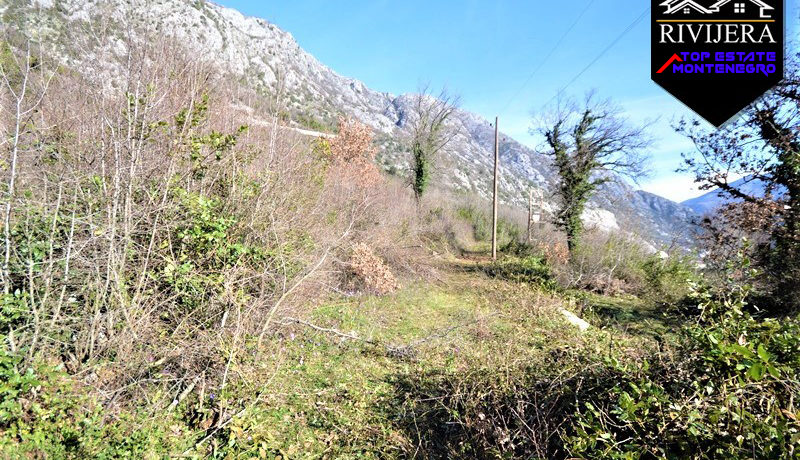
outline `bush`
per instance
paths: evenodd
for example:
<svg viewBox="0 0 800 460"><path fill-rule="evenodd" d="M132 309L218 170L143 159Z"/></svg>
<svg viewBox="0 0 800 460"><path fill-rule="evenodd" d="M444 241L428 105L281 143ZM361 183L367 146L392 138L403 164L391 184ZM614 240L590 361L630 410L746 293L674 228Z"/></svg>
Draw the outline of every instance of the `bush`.
<svg viewBox="0 0 800 460"><path fill-rule="evenodd" d="M399 284L392 273L380 257L375 255L371 248L365 244L359 243L354 246L350 262L350 267L356 286L370 292L380 295L385 295L394 292L399 288Z"/></svg>
<svg viewBox="0 0 800 460"><path fill-rule="evenodd" d="M97 458L154 458L155 452L166 452L168 443L163 426L149 427L129 414L124 414L113 423L103 424L104 409L91 398L82 394L67 374L41 361L20 371L22 360L20 356L9 352L4 346L0 347L0 410L0 448L3 458L47 458L70 459ZM168 423L170 417L161 418L161 423Z"/></svg>
<svg viewBox="0 0 800 460"><path fill-rule="evenodd" d="M471 205L466 205L457 208L457 216L467 222L472 226L473 236L477 242L490 242L492 235L492 223L491 216ZM497 232L498 248L502 251L514 250L519 245L522 240L523 232L519 225L506 218L499 216L497 224Z"/></svg>
<svg viewBox="0 0 800 460"><path fill-rule="evenodd" d="M657 256L652 256L644 261L641 266L643 271L643 287L639 294L649 301L662 305L684 305L689 299L690 291L690 283L699 281L697 269L692 266L692 262L688 257L674 256L663 259Z"/></svg>
<svg viewBox="0 0 800 460"><path fill-rule="evenodd" d="M638 242L629 238L616 235L610 235L600 232L585 234L581 240L581 244L575 249L568 264L557 267L557 276L560 284L567 288L577 288L608 295L616 295L640 291L643 281L642 263L647 257L644 250Z"/></svg>
<svg viewBox="0 0 800 460"><path fill-rule="evenodd" d="M480 242L489 240L491 237L491 223L485 214L480 212L471 206L459 207L456 214L462 219L471 224L473 231L473 236L475 240Z"/></svg>
<svg viewBox="0 0 800 460"><path fill-rule="evenodd" d="M398 376L393 383L398 393L404 396L396 423L416 442L426 458L474 458L479 459L510 458L568 458L560 434L563 425L571 420L576 400L583 400L585 395L595 389L608 387L615 376L606 372L595 372L597 365L588 354L559 348L541 362L523 367L499 368L493 364L487 364L468 372L458 369Z"/></svg>
<svg viewBox="0 0 800 460"><path fill-rule="evenodd" d="M782 321L754 318L744 311L751 286L731 284L719 291L699 287L692 293L701 312L700 321L684 328L675 359L630 368L618 365L608 371L620 374L614 385L590 398L578 408L575 421L565 438L570 453L583 458L614 458L627 459L650 458L790 458L800 450L800 426L794 401L800 396L800 380L796 371L800 366L800 322L796 317Z"/></svg>
<svg viewBox="0 0 800 460"><path fill-rule="evenodd" d="M519 257L515 256L507 256L485 266L484 270L489 276L512 281L539 284L549 287L553 287L553 276L549 266L543 257L535 256Z"/></svg>

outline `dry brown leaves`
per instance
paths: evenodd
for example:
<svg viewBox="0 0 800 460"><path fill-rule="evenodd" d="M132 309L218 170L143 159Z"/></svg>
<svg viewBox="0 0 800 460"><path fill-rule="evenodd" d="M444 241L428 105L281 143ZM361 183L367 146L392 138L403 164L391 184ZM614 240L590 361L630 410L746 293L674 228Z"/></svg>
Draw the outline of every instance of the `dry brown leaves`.
<svg viewBox="0 0 800 460"><path fill-rule="evenodd" d="M399 284L390 270L383 261L382 259L375 255L371 248L367 245L362 243L357 243L353 248L350 263L350 267L352 272L365 289L376 294L381 295L389 294L399 289Z"/></svg>
<svg viewBox="0 0 800 460"><path fill-rule="evenodd" d="M541 242L536 245L538 250L551 265L566 265L569 261L569 251L567 245L562 242L557 242L550 244Z"/></svg>
<svg viewBox="0 0 800 460"><path fill-rule="evenodd" d="M371 128L353 118L339 117L339 134L329 141L331 157L334 167L343 178L363 188L371 188L381 183L383 179L381 174L375 163L377 152L373 142L373 134Z"/></svg>

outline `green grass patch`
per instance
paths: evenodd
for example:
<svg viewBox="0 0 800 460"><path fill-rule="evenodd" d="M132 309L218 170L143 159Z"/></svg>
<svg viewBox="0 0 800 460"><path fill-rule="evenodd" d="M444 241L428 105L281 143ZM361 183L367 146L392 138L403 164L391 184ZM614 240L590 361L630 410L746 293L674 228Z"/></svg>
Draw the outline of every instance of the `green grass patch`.
<svg viewBox="0 0 800 460"><path fill-rule="evenodd" d="M555 283L550 268L544 258L536 256L521 257L511 256L507 256L485 266L484 270L489 276L509 281L538 284L549 289L555 288Z"/></svg>
<svg viewBox="0 0 800 460"><path fill-rule="evenodd" d="M582 291L575 293L576 303L582 307L583 314L587 320L601 327L615 329L645 339L662 339L672 337L674 332L680 327L680 320L669 313L665 307L631 296L611 297Z"/></svg>
<svg viewBox="0 0 800 460"><path fill-rule="evenodd" d="M191 453L212 458L335 458L350 459L407 458L413 455L421 441L430 454L473 456L507 453L507 446L493 451L486 446L504 439L478 436L481 413L504 418L507 412L489 413L493 406L503 411L539 394L544 381L556 385L559 372L584 366L584 357L613 355L635 359L642 338L624 334L611 335L599 328L582 333L565 322L558 309L570 301L540 287L548 271L535 259L504 259L497 272L488 277L484 266L465 263L435 284L423 281L412 282L392 296L332 297L304 316L310 323L364 339L355 341L298 324L288 326L267 339L263 353L251 345L232 362L230 374L246 378L231 378L227 389L202 401L194 393L168 415L122 415L112 432L98 427L99 419L90 418L81 448L71 457L107 452L119 457L153 458L182 452L209 434L213 435ZM617 304L600 296L590 298L596 307L605 316L629 314L633 323L638 303ZM65 412L52 425L49 444L36 451L57 453L53 446L59 443L54 427L73 423ZM217 430L207 424L236 413L232 421ZM5 445L21 449L6 433ZM392 351L405 347L412 351L402 356ZM557 397L570 402L569 395L558 393ZM448 406L435 403L440 396Z"/></svg>

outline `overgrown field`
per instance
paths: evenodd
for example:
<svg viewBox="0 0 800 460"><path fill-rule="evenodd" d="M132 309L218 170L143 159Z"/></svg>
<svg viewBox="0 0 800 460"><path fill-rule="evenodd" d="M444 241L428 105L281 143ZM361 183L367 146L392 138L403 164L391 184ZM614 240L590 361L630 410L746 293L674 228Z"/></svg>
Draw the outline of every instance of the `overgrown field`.
<svg viewBox="0 0 800 460"><path fill-rule="evenodd" d="M754 457L786 457L797 442L797 422L791 409L797 389L791 381L797 369L797 325L736 320L735 327L726 319L715 326L681 329L673 315L633 297L612 297L551 289L545 285L498 278L492 264L452 258L440 261L432 280L405 279L403 288L390 295L325 296L302 318L285 317L260 345L254 336L237 345L229 372L234 383L222 391L195 387L192 382L180 382L171 387L177 398L169 404L154 386L147 395L148 381L167 377L167 361L146 364L136 377L144 399L165 404L112 411L79 381L63 373L63 366L40 361L23 375L14 372L14 357L4 356L4 452L11 457L32 453L57 457L158 457L182 453L190 457L244 458L549 458L576 455L597 458L629 458L681 456L714 457L727 442L727 453L745 459L753 447L770 449ZM566 321L559 309L567 307L591 320L594 326L584 333ZM690 359L679 340L695 339ZM701 366L709 376L696 375L690 366ZM668 384L686 386L681 394ZM102 374L102 365L91 371ZM716 431L725 422L725 432Z"/></svg>
<svg viewBox="0 0 800 460"><path fill-rule="evenodd" d="M490 219L485 201L473 196L455 196L436 185L429 138L410 143L426 167L416 176L399 170L391 176L377 167L378 145L370 128L342 113L329 135L313 139L296 128L315 125L282 90L252 89L167 40L128 44L124 56L106 48L100 24L86 22L75 46L120 70L112 76L64 68L41 44L24 35L23 16L5 15L0 50L1 227L0 280L0 458L291 458L568 458L629 459L796 458L800 453L800 324L795 312L768 291L748 255L746 239L717 266L701 270L696 255L678 250L656 256L631 236L587 231L567 247L564 236L549 226L528 230L518 210L501 209L499 228L500 259L492 263L487 255ZM583 332L567 317L578 316L592 324ZM789 272L779 286L797 284Z"/></svg>
<svg viewBox="0 0 800 460"><path fill-rule="evenodd" d="M391 296L325 297L304 319L287 318L260 346L254 338L238 346L236 363L229 371L237 381L220 393L199 389L174 405L136 414L123 412L103 423L101 402L81 395L86 392L72 379L41 362L29 373L8 381L20 407L7 407L12 429L3 437L8 452L46 452L56 456L118 455L148 452L152 456L178 453L221 456L237 455L294 458L372 458L477 454L483 452L510 450L518 442L549 444L557 436L558 424L553 418L550 432L488 432L485 439L472 439L475 410L493 410L493 406L471 407L468 396L480 397L476 404L486 403L485 398L514 398L514 389L532 379L551 379L553 396L565 399L549 410L566 410L569 394L558 395L559 379L569 379L594 357L608 356L635 363L658 344L646 335L626 332L626 327L594 328L584 334L567 322L558 310L564 306L575 309L580 302L533 285L491 278L473 261L443 261L433 282L412 280ZM502 430L491 417L515 417L512 412L489 414L486 429ZM153 363L141 371L157 378L166 363ZM465 404L466 413L450 412L449 403ZM30 410L31 419L13 417L12 410ZM59 432L63 427L74 427L74 434ZM482 441L498 442L496 450ZM11 362L7 362L6 373L12 372Z"/></svg>

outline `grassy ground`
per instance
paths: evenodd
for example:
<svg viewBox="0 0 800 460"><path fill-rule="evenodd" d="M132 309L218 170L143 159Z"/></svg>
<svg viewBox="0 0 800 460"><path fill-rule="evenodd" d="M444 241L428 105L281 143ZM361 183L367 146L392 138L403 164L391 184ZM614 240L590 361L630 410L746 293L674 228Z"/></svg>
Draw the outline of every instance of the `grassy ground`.
<svg viewBox="0 0 800 460"><path fill-rule="evenodd" d="M592 378L591 368L606 358L637 361L659 347L672 326L658 311L633 298L614 298L560 291L541 281L539 262L512 258L494 265L483 256L457 257L438 263L438 276L404 281L401 289L388 297L332 295L316 304L298 320L284 318L281 326L259 346L256 336L219 350L229 365L228 385L218 394L191 386L185 399L156 414L150 409L119 413L116 424L98 423L106 409L79 397L83 392L62 374L44 379L52 383L41 391L54 398L48 409L30 409L38 416L19 426L42 429L42 449L52 458L66 458L65 438L84 446L77 459L106 451L105 458L159 458L179 454L189 458L354 459L387 458L499 458L515 449L502 427L507 423L518 425L507 429L512 437L527 429L524 416L503 412L528 406L527 418L537 411L532 405L547 403L548 419L540 424L548 433L538 439L531 429L527 447L546 448L578 397L569 390ZM584 333L566 321L561 309L571 310L594 325ZM145 398L162 399L161 389L140 388ZM492 427L484 429L481 417L491 412ZM11 452L27 452L24 446L10 444ZM0 459L3 455L4 437L0 436Z"/></svg>
<svg viewBox="0 0 800 460"><path fill-rule="evenodd" d="M410 281L395 295L383 297L333 297L315 308L307 324L288 325L268 343L276 350L274 361L260 363L269 377L258 388L233 388L230 394L260 392L260 399L228 428L229 447L241 444L241 454L258 454L270 458L382 458L414 455L419 436L412 425L400 422L410 396L399 383L413 376L441 373L463 374L508 371L547 362L545 358L558 350L579 349L606 353L613 348L621 356L637 357L654 344L652 327L665 328L655 312L648 311L634 299L615 299L593 296L576 300L570 296L554 294L534 285L491 279L481 273L479 262L455 259L444 265L440 282ZM559 308L579 311L583 305L595 327L583 334L564 320Z"/></svg>
<svg viewBox="0 0 800 460"><path fill-rule="evenodd" d="M579 304L582 312L586 319L607 330L617 330L636 336L659 341L673 336L673 332L679 329L680 325L677 316L668 314L662 307L645 302L633 296L615 297L608 297L590 293L581 292L577 294Z"/></svg>

